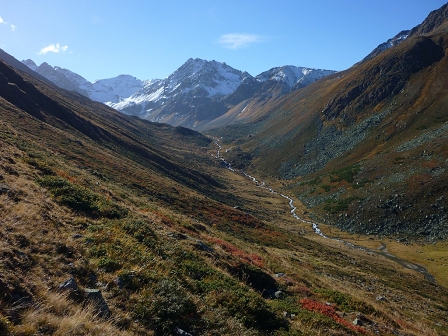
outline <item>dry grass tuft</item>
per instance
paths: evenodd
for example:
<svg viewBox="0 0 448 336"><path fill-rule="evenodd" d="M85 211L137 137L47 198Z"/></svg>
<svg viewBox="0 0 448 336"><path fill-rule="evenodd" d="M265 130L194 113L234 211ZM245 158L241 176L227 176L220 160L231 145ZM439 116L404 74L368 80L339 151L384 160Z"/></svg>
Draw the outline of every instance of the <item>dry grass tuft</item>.
<svg viewBox="0 0 448 336"><path fill-rule="evenodd" d="M98 317L93 306L83 306L76 304L64 294L49 292L29 309L23 313L21 324L14 326L11 330L11 334L19 336L42 334L50 334L56 336L63 336L68 335L72 336L91 335L101 336L106 335L130 335L129 332L121 330L114 324L113 320L105 320Z"/></svg>

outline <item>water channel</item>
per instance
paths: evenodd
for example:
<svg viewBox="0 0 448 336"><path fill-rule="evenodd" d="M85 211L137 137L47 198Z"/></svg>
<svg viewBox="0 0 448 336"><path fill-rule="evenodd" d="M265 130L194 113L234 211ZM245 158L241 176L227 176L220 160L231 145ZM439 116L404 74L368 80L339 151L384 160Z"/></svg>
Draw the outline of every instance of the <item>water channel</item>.
<svg viewBox="0 0 448 336"><path fill-rule="evenodd" d="M388 252L385 243L381 242L382 245L377 250L356 245L341 239L329 237L322 233L317 223L299 217L296 213L296 208L294 205L294 200L290 197L281 193L278 193L271 188L266 186L265 182L261 182L252 176L243 171L232 168L230 163L225 160L220 154L222 147L219 143L219 140L215 138L214 142L218 148L216 158L222 161L223 165L231 171L240 173L253 181L256 186L265 189L274 194L276 194L288 200L289 207L291 208L290 213L294 218L311 226L314 232L324 238L334 240L342 243L354 248L382 256L403 266L409 269L414 270L420 273L429 281L433 283L436 283L434 276L429 273L425 267L400 258Z"/></svg>

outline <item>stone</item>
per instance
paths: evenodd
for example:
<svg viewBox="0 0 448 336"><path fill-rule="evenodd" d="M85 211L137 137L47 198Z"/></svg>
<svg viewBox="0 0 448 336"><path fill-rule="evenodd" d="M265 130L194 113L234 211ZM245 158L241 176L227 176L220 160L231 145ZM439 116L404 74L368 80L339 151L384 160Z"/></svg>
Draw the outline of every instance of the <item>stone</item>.
<svg viewBox="0 0 448 336"><path fill-rule="evenodd" d="M7 193L10 191L10 187L4 184L1 184L0 187L0 194Z"/></svg>
<svg viewBox="0 0 448 336"><path fill-rule="evenodd" d="M94 308L97 312L99 317L106 317L110 315L110 311L108 306L102 295L101 291L98 289L94 289L86 288L84 289L85 295L85 299L92 304Z"/></svg>
<svg viewBox="0 0 448 336"><path fill-rule="evenodd" d="M101 282L96 282L95 285L97 288L101 288L106 289L107 287L107 283Z"/></svg>
<svg viewBox="0 0 448 336"><path fill-rule="evenodd" d="M284 293L281 291L276 291L274 294L274 295L276 299L280 299L284 298Z"/></svg>
<svg viewBox="0 0 448 336"><path fill-rule="evenodd" d="M113 280L114 284L120 289L124 289L123 288L125 284L124 281L122 277L119 276Z"/></svg>
<svg viewBox="0 0 448 336"><path fill-rule="evenodd" d="M363 324L362 320L357 318L355 318L355 320L353 322L354 325L357 326L362 326Z"/></svg>
<svg viewBox="0 0 448 336"><path fill-rule="evenodd" d="M78 290L78 285L75 278L72 277L70 278L59 285L59 290L66 291L64 290L69 290L74 291Z"/></svg>
<svg viewBox="0 0 448 336"><path fill-rule="evenodd" d="M92 285L93 286L97 281L98 283L98 279L97 276L93 273L89 273L87 276L87 279L88 283Z"/></svg>
<svg viewBox="0 0 448 336"><path fill-rule="evenodd" d="M296 317L296 314L290 313L286 311L284 311L283 314L284 318L287 318L292 320L293 319Z"/></svg>
<svg viewBox="0 0 448 336"><path fill-rule="evenodd" d="M173 331L173 334L176 336L191 336L193 335L183 330L176 326Z"/></svg>
<svg viewBox="0 0 448 336"><path fill-rule="evenodd" d="M214 252L214 250L202 242L203 241L198 240L196 246L202 250L209 252Z"/></svg>

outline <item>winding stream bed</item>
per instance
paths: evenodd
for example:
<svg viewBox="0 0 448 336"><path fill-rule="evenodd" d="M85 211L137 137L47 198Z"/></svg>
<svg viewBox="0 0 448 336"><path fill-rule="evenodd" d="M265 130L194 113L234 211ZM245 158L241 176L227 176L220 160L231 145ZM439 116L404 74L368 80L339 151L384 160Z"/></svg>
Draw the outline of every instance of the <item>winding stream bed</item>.
<svg viewBox="0 0 448 336"><path fill-rule="evenodd" d="M232 172L238 172L245 176L254 182L257 187L265 189L274 194L276 194L288 200L289 207L291 208L290 212L293 217L298 220L311 225L314 232L324 238L340 242L354 248L382 256L399 264L409 269L414 270L422 274L429 282L436 283L434 276L429 273L425 267L400 258L388 252L385 243L381 242L382 245L377 250L356 245L346 241L336 238L329 237L323 234L317 223L299 217L296 213L296 208L294 205L294 200L290 197L281 193L279 193L270 188L263 182L258 181L256 178L243 171L232 168L230 163L225 160L220 154L222 147L219 143L218 139L214 138L214 142L218 148L216 158L222 161L223 165Z"/></svg>

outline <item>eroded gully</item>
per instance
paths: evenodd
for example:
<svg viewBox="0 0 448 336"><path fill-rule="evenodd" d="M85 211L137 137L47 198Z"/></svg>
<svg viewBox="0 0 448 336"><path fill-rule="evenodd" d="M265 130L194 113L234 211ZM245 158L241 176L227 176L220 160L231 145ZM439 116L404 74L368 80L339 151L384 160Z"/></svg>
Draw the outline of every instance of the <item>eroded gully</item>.
<svg viewBox="0 0 448 336"><path fill-rule="evenodd" d="M434 276L429 273L425 267L400 258L388 252L385 243L381 242L382 245L377 249L372 249L357 245L351 243L338 238L329 237L322 233L319 227L318 223L316 223L300 217L296 213L296 208L294 205L294 200L290 197L281 193L279 193L266 185L265 182L260 182L254 177L248 174L244 171L232 168L230 163L225 160L221 155L222 146L219 144L219 140L215 138L214 142L218 149L215 158L221 160L224 166L231 171L236 173L240 173L252 181L257 187L265 189L272 193L287 199L292 217L311 226L314 232L318 235L324 238L340 242L353 248L372 253L382 256L403 266L409 269L414 270L420 273L429 281L433 283L436 283Z"/></svg>

